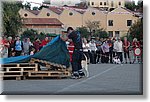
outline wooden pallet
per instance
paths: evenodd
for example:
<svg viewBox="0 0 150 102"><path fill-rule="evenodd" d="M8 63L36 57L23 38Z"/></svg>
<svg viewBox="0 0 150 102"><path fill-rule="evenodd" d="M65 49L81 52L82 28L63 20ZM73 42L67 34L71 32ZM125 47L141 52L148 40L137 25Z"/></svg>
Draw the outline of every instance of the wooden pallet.
<svg viewBox="0 0 150 102"><path fill-rule="evenodd" d="M22 75L23 77L23 72L13 71L15 72L2 72L1 70L0 75L0 76L3 81L6 77L8 79L9 78L15 78L17 80L21 80Z"/></svg>
<svg viewBox="0 0 150 102"><path fill-rule="evenodd" d="M60 71L64 70L63 71L67 70L66 67L66 66L59 64L54 63L42 60L33 58L31 58L30 63L37 63L44 64L44 66L50 70L62 70Z"/></svg>
<svg viewBox="0 0 150 102"><path fill-rule="evenodd" d="M23 72L34 71L38 71L39 70L38 65L39 64L34 63L36 64L26 63L16 63L18 64L14 63L12 64L5 64L1 66L2 70L5 72L15 72L13 71L18 72Z"/></svg>
<svg viewBox="0 0 150 102"><path fill-rule="evenodd" d="M35 72L29 72L28 78L29 77L60 77L58 78L66 77L70 76L70 73L66 71L67 72L55 71L37 71L39 72L33 71Z"/></svg>
<svg viewBox="0 0 150 102"><path fill-rule="evenodd" d="M14 63L1 65L1 67L3 71L0 71L0 76L3 80L11 78L15 78L13 79L18 80L24 79L23 80L31 78L39 78L37 79L41 78L43 79L44 78L59 78L70 77L70 73L64 66L57 64L41 60L36 59L35 58L33 63L33 59L29 62L31 63ZM38 63L44 63L45 64L47 69L43 71L41 70L39 65ZM49 68L53 68L53 69L48 70ZM37 63L35 62L39 62ZM54 68L55 67L55 70Z"/></svg>
<svg viewBox="0 0 150 102"><path fill-rule="evenodd" d="M1 65L1 70L2 70L4 71L0 71L0 76L4 81L4 79L8 79L13 78L17 80L21 80L21 78L27 75L29 71L38 71L39 70L38 65L39 64L24 63L10 63L12 64L7 64Z"/></svg>

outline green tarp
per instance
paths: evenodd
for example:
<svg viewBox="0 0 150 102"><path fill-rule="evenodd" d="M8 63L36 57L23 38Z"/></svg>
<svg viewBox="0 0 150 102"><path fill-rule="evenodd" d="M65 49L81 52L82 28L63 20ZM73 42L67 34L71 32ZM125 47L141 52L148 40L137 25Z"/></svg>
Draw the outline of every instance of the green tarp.
<svg viewBox="0 0 150 102"><path fill-rule="evenodd" d="M50 42L40 50L41 51L33 55L25 56L12 57L8 58L1 58L1 64L14 63L18 63L27 62L32 58L36 58L38 59L47 61L60 64L64 65L68 67L69 65L69 54L67 48L66 43L60 39L60 36L55 37L51 42Z"/></svg>

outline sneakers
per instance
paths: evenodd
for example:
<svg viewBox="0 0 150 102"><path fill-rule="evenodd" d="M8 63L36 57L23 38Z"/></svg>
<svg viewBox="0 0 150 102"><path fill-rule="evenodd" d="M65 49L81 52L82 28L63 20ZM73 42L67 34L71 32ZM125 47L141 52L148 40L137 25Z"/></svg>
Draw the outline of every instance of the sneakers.
<svg viewBox="0 0 150 102"><path fill-rule="evenodd" d="M77 79L85 77L85 76L84 72L80 71L76 72L73 72L73 73L71 77L73 79Z"/></svg>
<svg viewBox="0 0 150 102"><path fill-rule="evenodd" d="M79 79L80 77L79 78L79 73L78 72L74 72L71 77L73 79Z"/></svg>
<svg viewBox="0 0 150 102"><path fill-rule="evenodd" d="M85 73L81 71L77 72L79 73L79 77L81 78L85 77Z"/></svg>

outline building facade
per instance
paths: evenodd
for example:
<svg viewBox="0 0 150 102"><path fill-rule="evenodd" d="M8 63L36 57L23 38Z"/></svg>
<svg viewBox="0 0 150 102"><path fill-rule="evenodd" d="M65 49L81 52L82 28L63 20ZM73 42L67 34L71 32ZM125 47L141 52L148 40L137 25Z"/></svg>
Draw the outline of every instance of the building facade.
<svg viewBox="0 0 150 102"><path fill-rule="evenodd" d="M100 28L102 28L108 32L110 36L115 37L113 36L121 37L126 35L128 31L132 24L138 20L139 18L138 16L134 14L134 12L128 10L122 7L119 7L110 12L101 10L96 8L92 8L90 7L87 9L82 9L79 10L72 7L68 9L62 8L58 8L53 7L49 8L43 8L42 10L38 11L28 10L20 9L19 14L20 12L21 17L26 18L49 18L47 19L55 18L61 22L62 23L61 27L65 29L70 26L74 28L86 26L86 22L89 21L98 21L100 24ZM60 30L59 32L61 32Z"/></svg>
<svg viewBox="0 0 150 102"><path fill-rule="evenodd" d="M125 7L125 0L87 0L87 4L92 7L96 7L105 8L108 10L110 9L114 9L120 7Z"/></svg>

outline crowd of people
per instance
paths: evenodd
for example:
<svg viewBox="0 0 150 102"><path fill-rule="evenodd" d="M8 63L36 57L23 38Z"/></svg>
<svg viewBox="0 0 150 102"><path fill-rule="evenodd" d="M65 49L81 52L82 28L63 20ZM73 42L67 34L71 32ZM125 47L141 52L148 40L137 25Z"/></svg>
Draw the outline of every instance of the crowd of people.
<svg viewBox="0 0 150 102"><path fill-rule="evenodd" d="M136 59L137 59L140 64L142 61L142 55L140 56L136 56L132 57L130 52L134 53L133 52L135 48L140 48L142 51L143 47L141 46L143 46L142 42L137 40L135 37L132 42L128 41L127 37L124 37L123 41L119 38L110 38L112 37L106 38L101 38L98 37L94 38L89 39L91 40L84 38L82 38L83 53L85 54L88 60L88 63L94 64L99 63L113 63L113 59L114 57L118 57L120 59L121 63L135 63ZM18 36L13 39L12 37L5 38L7 37L0 37L0 47L1 57L4 58L10 57L13 56L28 55L32 55L37 52L51 40L51 38L47 37L45 37L45 39L41 41L37 38L32 42L31 43L30 38L25 38L22 40L21 41L19 36ZM73 53L74 48L73 50L72 48L74 47L73 43L66 43L68 44L68 48L69 50L71 49L70 53Z"/></svg>
<svg viewBox="0 0 150 102"><path fill-rule="evenodd" d="M45 39L41 41L37 38L32 42L31 43L30 38L25 38L21 40L19 36L15 37L16 38L8 37L8 38L4 36L2 37L0 37L0 53L2 54L0 54L2 58L12 57L13 56L28 55L33 55L34 53L39 52L41 48L47 44L51 39L52 38L46 37L45 38Z"/></svg>
<svg viewBox="0 0 150 102"><path fill-rule="evenodd" d="M122 41L121 38L113 38L111 37L107 38L103 38L95 37L97 38L92 38L89 40L85 38L82 38L82 43L84 56L85 54L88 60L88 63L94 64L99 63L114 63L112 59L117 57L121 62L121 63L125 63L125 64L129 63L130 64L135 63L135 62L137 58L138 63L142 63L142 54L140 56L135 55L134 53L134 49L136 48L140 48L142 53L143 47L142 41L138 41L135 37L131 43L127 38L128 37L124 37ZM69 47L71 47L73 46L71 42L69 45Z"/></svg>

